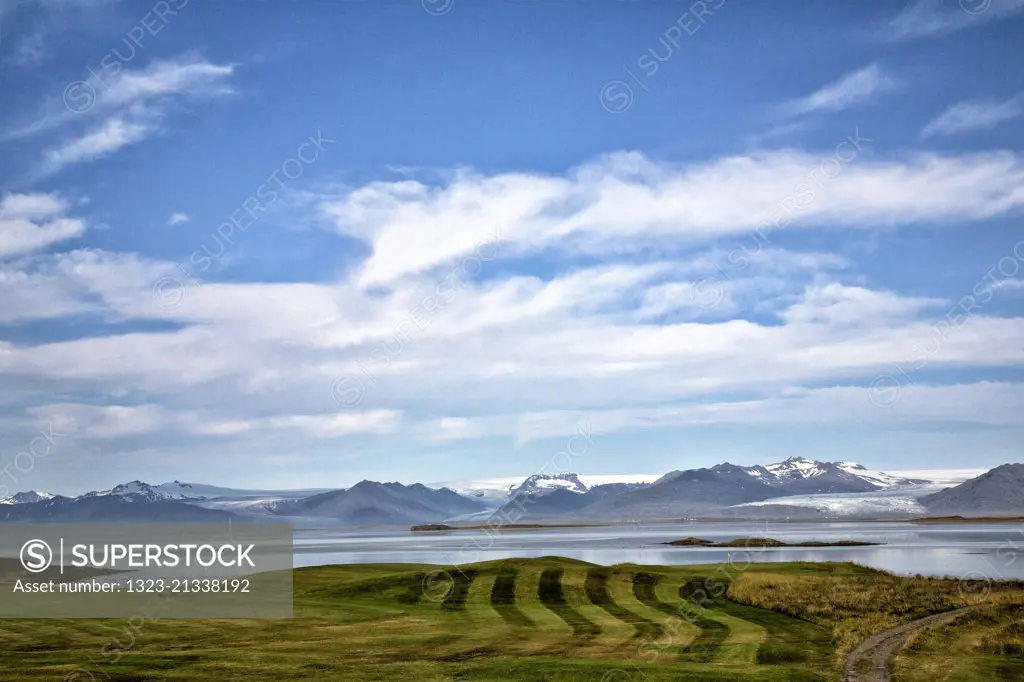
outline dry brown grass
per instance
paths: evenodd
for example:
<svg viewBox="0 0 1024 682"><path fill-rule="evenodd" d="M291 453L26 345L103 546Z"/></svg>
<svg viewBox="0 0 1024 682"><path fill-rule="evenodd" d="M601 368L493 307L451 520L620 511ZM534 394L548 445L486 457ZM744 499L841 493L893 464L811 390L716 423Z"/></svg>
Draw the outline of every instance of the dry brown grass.
<svg viewBox="0 0 1024 682"><path fill-rule="evenodd" d="M901 577L880 572L838 576L786 575L748 572L732 582L728 595L734 600L784 613L831 628L837 647L837 662L859 642L871 634L932 614L977 604L1024 603L1024 583L971 581L917 577Z"/></svg>
<svg viewBox="0 0 1024 682"><path fill-rule="evenodd" d="M1024 604L1003 603L980 607L943 626L922 632L912 639L897 658L895 669L897 679L906 682L929 682L970 679L977 682L1024 679Z"/></svg>

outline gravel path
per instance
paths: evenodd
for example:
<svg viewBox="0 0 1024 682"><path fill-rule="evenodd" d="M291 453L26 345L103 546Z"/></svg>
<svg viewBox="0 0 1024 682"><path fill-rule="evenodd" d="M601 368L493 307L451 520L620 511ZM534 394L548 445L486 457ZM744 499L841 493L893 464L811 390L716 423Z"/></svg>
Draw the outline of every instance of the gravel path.
<svg viewBox="0 0 1024 682"><path fill-rule="evenodd" d="M898 651L912 634L933 627L946 623L969 611L969 607L966 608L925 617L873 635L862 642L849 654L845 662L843 682L891 682L891 675L893 659Z"/></svg>

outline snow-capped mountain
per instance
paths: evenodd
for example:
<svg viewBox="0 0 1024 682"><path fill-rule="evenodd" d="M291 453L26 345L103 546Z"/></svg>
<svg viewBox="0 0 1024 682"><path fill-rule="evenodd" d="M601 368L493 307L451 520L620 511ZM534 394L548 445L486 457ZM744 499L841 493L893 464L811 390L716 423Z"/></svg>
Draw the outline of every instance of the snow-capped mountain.
<svg viewBox="0 0 1024 682"><path fill-rule="evenodd" d="M810 494L772 498L768 500L735 505L739 507L754 507L769 504L812 508L831 516L886 517L924 515L930 511L925 504L928 497L953 485L959 484L984 474L986 470L970 469L922 470L896 471L887 473L871 472L852 464L853 472L869 479L878 479L882 488L868 492L826 494ZM911 480L911 484L903 483Z"/></svg>
<svg viewBox="0 0 1024 682"><path fill-rule="evenodd" d="M22 504L38 502L55 498L54 494L44 492L32 491L20 492L0 500L0 504Z"/></svg>
<svg viewBox="0 0 1024 682"><path fill-rule="evenodd" d="M713 466L708 471L730 477L734 483L739 484L734 474L747 475L774 493L765 497L830 493L861 493L926 484L927 480L906 478L869 470L858 464L850 462L824 462L802 458L794 457L783 461L766 465L740 466L727 463ZM670 471L659 482L667 482L693 471L701 470Z"/></svg>
<svg viewBox="0 0 1024 682"><path fill-rule="evenodd" d="M179 484L168 489L163 486L154 486L138 480L134 480L123 484L118 485L109 490L101 491L92 491L82 495L77 499L85 499L97 497L120 497L140 501L159 501L176 500L180 501L202 499L200 496L193 495Z"/></svg>
<svg viewBox="0 0 1024 682"><path fill-rule="evenodd" d="M331 489L275 490L253 490L228 488L204 484L197 484L175 481L154 485L137 480L115 486L111 490L89 492L75 499L84 499L104 497L115 497L136 502L183 502L207 509L228 511L248 517L265 515L274 511L275 505L326 492Z"/></svg>
<svg viewBox="0 0 1024 682"><path fill-rule="evenodd" d="M583 495L595 487L614 484L627 484L633 486L639 486L649 484L657 480L660 476L656 474L579 474L567 472L559 474L535 474L526 478L518 477L503 477L484 479L441 482L428 484L428 487L437 489L448 488L464 496L475 499L493 507L500 506L520 492L524 494L544 494L559 490L565 490Z"/></svg>
<svg viewBox="0 0 1024 682"><path fill-rule="evenodd" d="M856 463L850 462L823 462L803 458L793 457L781 462L760 466L742 467L748 474L773 487L785 488L793 493L806 492L867 492L893 488L924 484L927 480L907 478L870 470Z"/></svg>
<svg viewBox="0 0 1024 682"><path fill-rule="evenodd" d="M535 474L527 478L523 483L509 491L509 496L514 497L525 495L545 494L556 489L562 489L572 492L582 494L587 492L588 488L575 473L562 473L553 475L541 474Z"/></svg>
<svg viewBox="0 0 1024 682"><path fill-rule="evenodd" d="M510 477L405 486L410 496L459 493L477 506L452 514L451 519L485 519L508 507L517 519L567 517L613 519L674 518L690 513L713 514L716 510L758 507L812 507L826 514L888 516L921 512L918 498L969 476L958 470L878 472L851 462L823 462L796 457L770 464L743 467L726 463L707 468L673 471L662 476L649 474L592 475L571 473L537 474L524 478ZM229 518L266 519L291 506L303 506L308 499L330 493L342 498L344 490L245 490L176 481L155 485L136 480L74 498L28 491L0 500L0 521L84 519L144 520L196 520ZM379 484L393 492L399 484ZM324 518L340 520L337 513Z"/></svg>

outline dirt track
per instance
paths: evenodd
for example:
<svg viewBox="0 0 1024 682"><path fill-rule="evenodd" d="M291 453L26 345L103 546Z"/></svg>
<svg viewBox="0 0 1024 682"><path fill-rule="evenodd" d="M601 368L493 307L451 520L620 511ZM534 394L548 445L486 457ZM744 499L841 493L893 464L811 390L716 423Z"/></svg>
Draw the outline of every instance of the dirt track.
<svg viewBox="0 0 1024 682"><path fill-rule="evenodd" d="M873 635L862 642L848 655L844 667L843 682L890 682L893 660L897 652L906 642L911 635L917 632L946 623L969 611L970 607L953 611L929 616Z"/></svg>

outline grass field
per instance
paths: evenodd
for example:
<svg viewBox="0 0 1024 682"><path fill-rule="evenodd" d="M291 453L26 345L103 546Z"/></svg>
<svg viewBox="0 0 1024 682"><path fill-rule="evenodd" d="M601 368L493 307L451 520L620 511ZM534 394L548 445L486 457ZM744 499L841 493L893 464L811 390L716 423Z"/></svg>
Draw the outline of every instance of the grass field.
<svg viewBox="0 0 1024 682"><path fill-rule="evenodd" d="M955 607L962 595L951 581L899 578L850 564L752 564L745 568L713 566L601 566L560 558L489 562L454 568L407 564L331 566L295 570L295 619L275 621L215 620L0 620L0 679L7 680L368 680L502 680L590 680L610 682L671 680L797 682L835 679L840 653L858 630L849 621L861 617L873 627ZM1024 603L1024 593L1017 587L987 591L982 597L990 603ZM868 599L854 597L868 589ZM1000 611L1007 623L1014 616Z"/></svg>

